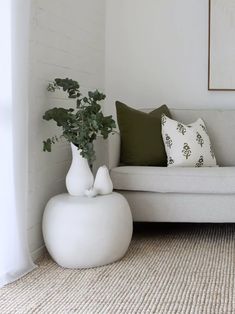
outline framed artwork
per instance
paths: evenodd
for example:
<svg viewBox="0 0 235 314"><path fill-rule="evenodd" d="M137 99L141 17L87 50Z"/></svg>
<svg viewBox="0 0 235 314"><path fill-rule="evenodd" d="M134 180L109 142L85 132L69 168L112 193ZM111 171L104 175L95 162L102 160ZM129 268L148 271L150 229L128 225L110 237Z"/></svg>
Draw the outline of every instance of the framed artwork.
<svg viewBox="0 0 235 314"><path fill-rule="evenodd" d="M208 90L235 91L235 0L209 0L209 33L208 66Z"/></svg>

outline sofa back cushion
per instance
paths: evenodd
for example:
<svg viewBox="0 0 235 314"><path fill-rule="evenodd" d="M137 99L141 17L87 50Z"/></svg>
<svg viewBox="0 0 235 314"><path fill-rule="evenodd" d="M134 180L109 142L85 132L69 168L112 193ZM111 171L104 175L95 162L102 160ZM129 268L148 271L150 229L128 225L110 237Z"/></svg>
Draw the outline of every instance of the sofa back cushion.
<svg viewBox="0 0 235 314"><path fill-rule="evenodd" d="M185 124L189 124L198 119L199 117L203 119L206 125L215 154L218 166L235 166L235 110L225 110L203 109L169 109L173 119L181 121ZM142 111L148 112L153 109L145 109Z"/></svg>

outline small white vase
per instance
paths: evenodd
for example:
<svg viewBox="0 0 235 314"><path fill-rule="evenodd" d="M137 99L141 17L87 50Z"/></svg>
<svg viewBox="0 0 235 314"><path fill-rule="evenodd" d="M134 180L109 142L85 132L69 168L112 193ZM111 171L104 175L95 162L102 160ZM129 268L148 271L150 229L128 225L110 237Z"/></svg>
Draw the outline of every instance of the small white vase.
<svg viewBox="0 0 235 314"><path fill-rule="evenodd" d="M110 177L108 168L104 165L99 168L97 172L94 184L94 188L98 193L99 194L103 195L112 193L113 189L113 184Z"/></svg>
<svg viewBox="0 0 235 314"><path fill-rule="evenodd" d="M66 177L66 186L68 191L70 195L75 196L81 196L85 194L85 190L89 189L93 186L94 179L93 175L86 159L81 156L80 151L75 145L71 143L72 155L72 162L69 170Z"/></svg>

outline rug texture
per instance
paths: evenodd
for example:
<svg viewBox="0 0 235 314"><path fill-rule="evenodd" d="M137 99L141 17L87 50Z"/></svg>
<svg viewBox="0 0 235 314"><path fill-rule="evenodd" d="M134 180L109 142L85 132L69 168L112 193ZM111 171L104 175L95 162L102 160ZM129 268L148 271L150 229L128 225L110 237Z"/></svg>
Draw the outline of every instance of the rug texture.
<svg viewBox="0 0 235 314"><path fill-rule="evenodd" d="M92 269L80 270L71 270L61 268L50 259L47 255L39 261L39 267L31 273L14 283L0 289L0 313L6 314L11 313L62 313L168 313L214 313L235 313L235 225L231 224L217 225L169 224L163 225L155 224L146 226L143 230L138 230L134 236L130 247L125 257L120 261L107 266Z"/></svg>

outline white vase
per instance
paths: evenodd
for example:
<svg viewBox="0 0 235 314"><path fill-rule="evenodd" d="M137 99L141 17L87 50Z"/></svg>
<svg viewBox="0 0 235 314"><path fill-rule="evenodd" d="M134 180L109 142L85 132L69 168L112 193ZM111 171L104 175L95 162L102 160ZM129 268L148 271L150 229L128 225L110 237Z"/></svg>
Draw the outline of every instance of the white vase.
<svg viewBox="0 0 235 314"><path fill-rule="evenodd" d="M81 196L85 194L85 190L89 189L93 186L94 179L93 175L86 159L81 156L80 151L75 145L71 143L72 155L72 162L69 170L66 177L66 186L68 191L70 195L77 196Z"/></svg>
<svg viewBox="0 0 235 314"><path fill-rule="evenodd" d="M113 189L113 184L110 177L108 168L104 165L105 166L102 166L98 169L95 180L94 185L95 190L100 194L103 195L112 193Z"/></svg>

